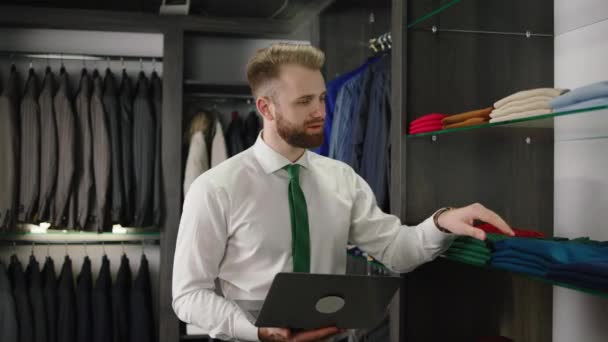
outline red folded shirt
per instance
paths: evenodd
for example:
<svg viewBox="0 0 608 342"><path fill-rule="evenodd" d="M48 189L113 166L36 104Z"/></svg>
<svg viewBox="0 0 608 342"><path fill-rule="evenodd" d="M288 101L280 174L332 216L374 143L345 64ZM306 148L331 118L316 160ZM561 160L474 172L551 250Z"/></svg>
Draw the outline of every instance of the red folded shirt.
<svg viewBox="0 0 608 342"><path fill-rule="evenodd" d="M432 128L439 127L443 127L443 124L439 121L437 122L431 122L419 125L413 126L411 126L409 130L418 130Z"/></svg>
<svg viewBox="0 0 608 342"><path fill-rule="evenodd" d="M410 123L410 126L422 123L429 122L441 121L444 118L448 116L449 115L437 113L431 113L422 116L414 120Z"/></svg>
<svg viewBox="0 0 608 342"><path fill-rule="evenodd" d="M428 121L420 123L412 124L410 126L410 130L413 129L423 128L427 126L443 125L442 121L441 120L438 120L434 121Z"/></svg>
<svg viewBox="0 0 608 342"><path fill-rule="evenodd" d="M540 238L544 238L545 236L543 233L535 231L524 230L515 228L511 228L514 232L516 237ZM492 225L487 223L476 225L476 227L488 233L493 233L505 235L501 230Z"/></svg>
<svg viewBox="0 0 608 342"><path fill-rule="evenodd" d="M409 130L409 134L416 134L429 132L438 131L443 129L443 126L441 125L432 125L434 126L429 126L422 128L411 129Z"/></svg>

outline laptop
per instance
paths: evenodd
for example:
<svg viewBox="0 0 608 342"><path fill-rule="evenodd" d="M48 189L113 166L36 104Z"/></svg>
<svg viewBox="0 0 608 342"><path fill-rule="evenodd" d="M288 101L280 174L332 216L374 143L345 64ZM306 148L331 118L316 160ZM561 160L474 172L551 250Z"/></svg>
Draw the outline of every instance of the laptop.
<svg viewBox="0 0 608 342"><path fill-rule="evenodd" d="M386 315L390 302L401 285L401 277L377 276L319 274L299 273L279 273L275 277L255 323L256 327L280 327L298 330L308 330L326 327L337 327L341 329L370 329L376 326Z"/></svg>

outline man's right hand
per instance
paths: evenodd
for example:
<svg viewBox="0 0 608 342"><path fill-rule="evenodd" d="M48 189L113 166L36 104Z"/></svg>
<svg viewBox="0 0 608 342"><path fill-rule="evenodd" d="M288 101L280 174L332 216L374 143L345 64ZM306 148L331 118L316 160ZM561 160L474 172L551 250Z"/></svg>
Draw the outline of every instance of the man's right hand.
<svg viewBox="0 0 608 342"><path fill-rule="evenodd" d="M258 328L258 336L261 341L266 342L309 342L321 340L343 332L343 330L333 327L330 327L313 330L305 331L294 333L289 329L283 328Z"/></svg>

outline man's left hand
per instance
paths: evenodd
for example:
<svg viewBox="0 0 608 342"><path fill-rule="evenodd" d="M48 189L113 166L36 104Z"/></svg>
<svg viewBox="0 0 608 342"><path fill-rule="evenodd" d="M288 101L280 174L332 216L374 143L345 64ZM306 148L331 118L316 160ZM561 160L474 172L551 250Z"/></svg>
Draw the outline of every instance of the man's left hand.
<svg viewBox="0 0 608 342"><path fill-rule="evenodd" d="M486 236L485 232L482 230L473 226L474 220L479 220L493 225L507 235L514 236L514 232L512 230L502 218L494 212L486 208L482 204L476 203L465 207L452 209L441 213L437 219L438 225L454 234L470 236L480 240L485 240Z"/></svg>

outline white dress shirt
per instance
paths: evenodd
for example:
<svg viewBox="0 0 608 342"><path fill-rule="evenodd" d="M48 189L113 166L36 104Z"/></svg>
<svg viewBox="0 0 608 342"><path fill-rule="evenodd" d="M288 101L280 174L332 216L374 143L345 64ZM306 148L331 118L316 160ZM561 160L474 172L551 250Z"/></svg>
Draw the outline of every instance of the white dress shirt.
<svg viewBox="0 0 608 342"><path fill-rule="evenodd" d="M196 179L186 197L178 234L173 273L173 309L182 321L196 325L212 337L227 340L234 339L250 341L258 341L257 330L234 300L264 300L274 277L278 272L292 272L291 228L288 198L288 174L282 168L291 162L265 144L260 135L254 146L211 169ZM311 273L344 274L346 270L346 248L348 242L358 246L395 272L406 272L434 258L448 248L454 236L440 232L430 218L415 227L402 226L398 217L383 213L376 204L374 194L366 182L344 163L307 151L296 163L301 165L300 184L306 199L308 211L311 254ZM214 281L218 277L224 298L214 293Z"/></svg>

